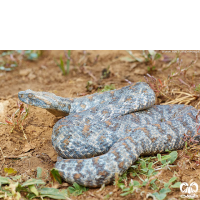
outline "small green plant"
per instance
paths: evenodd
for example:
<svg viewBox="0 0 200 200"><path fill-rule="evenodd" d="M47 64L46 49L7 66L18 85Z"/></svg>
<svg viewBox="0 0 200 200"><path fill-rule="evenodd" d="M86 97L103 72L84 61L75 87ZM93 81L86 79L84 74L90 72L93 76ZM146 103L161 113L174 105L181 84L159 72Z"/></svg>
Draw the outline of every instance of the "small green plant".
<svg viewBox="0 0 200 200"><path fill-rule="evenodd" d="M166 183L164 183L164 188L163 188L158 192L152 193L152 195L156 197L158 200L162 200L166 198L167 194L167 193L171 192L171 189L169 188L180 188L181 182L176 182L176 183L172 185L173 182L176 181L177 177L173 177Z"/></svg>
<svg viewBox="0 0 200 200"><path fill-rule="evenodd" d="M21 129L23 133L25 138L27 139L26 134L25 134L23 126L24 122L28 115L29 111L29 110L28 106L20 102L17 102L18 109L12 114L10 118L6 119L5 118L5 123L0 122L0 126L1 124L4 125L8 125L12 126L11 133L12 133L15 128L17 128Z"/></svg>
<svg viewBox="0 0 200 200"><path fill-rule="evenodd" d="M82 193L88 190L88 188L81 186L76 183L75 184L74 182L73 187L68 187L68 192L69 190L70 194L73 194L75 196L81 195Z"/></svg>
<svg viewBox="0 0 200 200"><path fill-rule="evenodd" d="M60 185L62 183L62 179L57 169L53 168L50 172L50 174L54 182L56 182L57 181Z"/></svg>
<svg viewBox="0 0 200 200"><path fill-rule="evenodd" d="M121 61L132 62L136 62L136 61L141 63L145 62L151 65L148 67L148 71L153 70L155 70L155 64L156 60L160 59L161 58L161 54L156 52L157 51L152 50L144 51L144 49L142 55L138 55L138 54L135 55L131 52L133 51L128 50L127 52L129 55L129 57L121 57L120 59Z"/></svg>
<svg viewBox="0 0 200 200"><path fill-rule="evenodd" d="M87 91L90 92L95 88L95 85L92 81L88 81L86 87Z"/></svg>
<svg viewBox="0 0 200 200"><path fill-rule="evenodd" d="M102 76L101 77L102 79L109 78L111 73L110 70L110 66L108 66L108 67L102 70Z"/></svg>
<svg viewBox="0 0 200 200"><path fill-rule="evenodd" d="M15 52L13 51L7 51L0 54L0 70L5 71L12 71L14 68L18 66L18 60L15 58L14 57Z"/></svg>
<svg viewBox="0 0 200 200"><path fill-rule="evenodd" d="M17 50L17 52L23 56L28 60L35 61L36 60L41 56L42 52L41 50L22 50L24 51L20 50Z"/></svg>
<svg viewBox="0 0 200 200"><path fill-rule="evenodd" d="M132 178L129 184L129 187L126 188L126 187L121 190L125 193L119 194L122 196L126 196L126 195L134 193L134 191L139 189L139 188L143 186L141 185L140 184L138 181L133 181Z"/></svg>
<svg viewBox="0 0 200 200"><path fill-rule="evenodd" d="M161 58L161 54L160 54L153 50L148 50L148 52L147 52L143 50L143 57L145 58L145 62L146 62L151 65L147 67L147 70L150 72L156 69L155 64L156 60L160 59Z"/></svg>
<svg viewBox="0 0 200 200"><path fill-rule="evenodd" d="M148 73L149 72L153 71L157 68L155 66L149 67L151 66L147 66Z"/></svg>
<svg viewBox="0 0 200 200"><path fill-rule="evenodd" d="M10 62L0 61L0 70L5 71L11 71L16 67L18 66L16 62L14 61L15 62Z"/></svg>
<svg viewBox="0 0 200 200"><path fill-rule="evenodd" d="M149 62L157 60L161 58L161 54L160 54L153 50L148 50L148 52L147 52L143 50L143 57L144 57L146 62Z"/></svg>
<svg viewBox="0 0 200 200"><path fill-rule="evenodd" d="M50 188L41 186L46 184L43 180L39 179L30 179L26 181L23 184L22 181L21 176L16 176L8 178L9 177L1 177L0 175L0 198L5 198L10 197L13 199L19 200L22 198L22 194L26 196L29 199L37 198L43 199L43 197L47 197L55 199L65 199L68 197L68 193L66 189L64 190L59 190L54 188Z"/></svg>
<svg viewBox="0 0 200 200"><path fill-rule="evenodd" d="M88 188L81 186L76 183L74 183L73 186L68 187L67 189L68 193L73 195L74 196L78 196L82 194L84 192L88 190ZM56 181L60 184L62 183L62 179L57 169L53 168L50 173L51 177L55 183Z"/></svg>
<svg viewBox="0 0 200 200"><path fill-rule="evenodd" d="M41 50L17 50L15 51L6 51L0 54L0 70L7 71L11 71L17 67L21 65L20 64L23 58L33 61L36 60L41 56L42 52Z"/></svg>
<svg viewBox="0 0 200 200"><path fill-rule="evenodd" d="M70 59L71 54L71 50L68 50L68 53L66 54L65 55L67 59L66 64L62 57L60 57L60 63L58 63L55 59L55 61L57 65L60 69L63 75L66 75L67 74L68 76L70 67L70 63L71 57Z"/></svg>
<svg viewBox="0 0 200 200"><path fill-rule="evenodd" d="M132 58L128 57L123 57L120 59L128 62L134 62L135 61L142 62L145 60L143 58L139 58L139 57L134 55L132 52L133 51L127 50L126 51L131 57Z"/></svg>
<svg viewBox="0 0 200 200"><path fill-rule="evenodd" d="M115 88L114 84L109 84L111 85L105 85L103 89L100 91L103 92L112 90L116 89Z"/></svg>
<svg viewBox="0 0 200 200"><path fill-rule="evenodd" d="M151 187L151 189L156 191L158 191L147 195L153 196L158 199L161 200L165 198L167 194L167 193L171 192L171 188L176 188L180 187L180 182L173 183L176 181L177 177L173 177L166 183L161 180L159 180L159 176L163 171L163 169L169 169L177 158L178 154L177 155L177 151L172 151L167 155L163 155L157 154L157 157L151 157L139 158L137 162L133 165L131 167L128 171L130 173L131 177L138 177L141 182L142 180L142 184L140 182L135 180L131 180L128 187L126 186L126 182L124 176L117 178L115 182L115 185L122 190L121 196L126 196L135 192L139 193L142 189L142 187Z"/></svg>
<svg viewBox="0 0 200 200"><path fill-rule="evenodd" d="M200 84L195 87L195 91L200 92Z"/></svg>
<svg viewBox="0 0 200 200"><path fill-rule="evenodd" d="M66 54L67 58L67 71L66 69L67 74L69 74L70 62L71 50L68 50L68 53Z"/></svg>

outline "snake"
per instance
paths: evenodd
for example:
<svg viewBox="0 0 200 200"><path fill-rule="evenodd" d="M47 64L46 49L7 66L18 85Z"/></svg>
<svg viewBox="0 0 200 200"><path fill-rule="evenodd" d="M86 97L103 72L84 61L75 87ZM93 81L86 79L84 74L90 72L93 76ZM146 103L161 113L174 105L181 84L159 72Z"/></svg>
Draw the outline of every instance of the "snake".
<svg viewBox="0 0 200 200"><path fill-rule="evenodd" d="M137 82L119 89L93 94L75 98L67 98L61 97L49 92L36 92L29 89L18 93L19 99L24 103L45 109L56 116L63 117L57 121L53 127L52 140L52 144L58 155L57 161L55 167L65 181L72 184L76 183L83 186L94 188L109 184L115 180L116 174L121 175L129 169L140 156L175 150L182 149L185 144L185 137L196 137L199 124L197 116L198 110L192 106L180 104L162 105L155 105L156 97L155 93L147 83L143 82Z"/></svg>

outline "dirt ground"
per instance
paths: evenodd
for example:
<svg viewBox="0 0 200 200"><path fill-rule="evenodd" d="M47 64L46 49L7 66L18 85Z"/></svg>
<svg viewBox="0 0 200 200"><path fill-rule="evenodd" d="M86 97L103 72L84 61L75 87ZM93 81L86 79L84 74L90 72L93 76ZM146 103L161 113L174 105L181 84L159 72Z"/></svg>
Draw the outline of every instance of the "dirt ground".
<svg viewBox="0 0 200 200"><path fill-rule="evenodd" d="M56 65L55 60L59 62L60 56L65 57L64 51L43 51L40 57L35 61L23 59L20 65L10 72L0 71L0 122L5 122L5 118L12 115L17 109L18 92L28 89L36 91L45 91L52 92L59 96L66 97L78 97L96 92L98 88L102 89L106 85L114 84L116 89L130 84L130 82L147 81L144 77L148 73L163 82L173 73L179 70L177 62L173 63L170 67L166 66L177 56L177 53L172 51L157 51L163 56L152 64L153 61L145 62L134 62L124 61L124 57L130 57L126 51L107 51L71 51L71 59L69 74L64 76L58 66ZM16 129L11 133L12 126L5 125L0 125L0 145L2 152L0 152L0 176L6 176L4 168L14 168L19 175L24 175L24 177L35 177L37 166L49 170L53 168L57 159L57 154L52 145L51 140L52 128L57 120L54 116L45 110L40 108L30 106L29 114L24 123L24 129L27 139L23 136L23 131ZM200 82L200 59L196 61L196 54L193 52L182 52L179 56L179 62L181 59L181 65L182 69L186 68L191 65L191 61L195 61L193 66L188 69L185 79L177 80L169 87L171 89L183 86L182 92L191 92L191 88L195 83L196 87ZM146 196L140 196L139 194L129 195L125 197L120 196L120 189L116 189L114 185L108 185L103 191L99 192L98 189L90 189L82 195L78 197L72 197L72 199L103 199L110 192L114 192L109 199L117 200L120 199L146 199ZM200 167L193 162L186 163L185 168L179 169L175 168L172 172L163 173L160 178L164 180L172 177L175 171L179 171L179 182L186 182L195 181L200 187ZM179 199L181 194L179 189L174 189L167 198ZM135 57L141 57L142 51L132 51ZM157 100L158 104L166 102L166 98L161 97ZM191 105L196 106L199 100L198 98L188 103ZM173 100L178 96L169 94ZM94 82L87 88L88 81ZM185 158L179 156L178 162ZM110 73L105 74L107 68ZM148 188L143 190L152 192ZM180 156L183 151L179 150ZM3 156L7 157L4 162ZM151 71L149 67L154 66Z"/></svg>

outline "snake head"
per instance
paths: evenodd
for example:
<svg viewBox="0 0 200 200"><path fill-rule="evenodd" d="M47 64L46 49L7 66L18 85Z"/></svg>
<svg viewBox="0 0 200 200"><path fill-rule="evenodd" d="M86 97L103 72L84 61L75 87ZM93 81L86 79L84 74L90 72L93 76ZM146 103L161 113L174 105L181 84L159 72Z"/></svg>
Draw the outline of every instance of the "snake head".
<svg viewBox="0 0 200 200"><path fill-rule="evenodd" d="M63 98L55 95L55 94L47 92L35 92L29 89L25 91L20 91L18 94L19 99L23 102L27 104L42 108L46 109L48 111L58 117L59 116L66 116L69 114L71 107L71 101L66 98Z"/></svg>

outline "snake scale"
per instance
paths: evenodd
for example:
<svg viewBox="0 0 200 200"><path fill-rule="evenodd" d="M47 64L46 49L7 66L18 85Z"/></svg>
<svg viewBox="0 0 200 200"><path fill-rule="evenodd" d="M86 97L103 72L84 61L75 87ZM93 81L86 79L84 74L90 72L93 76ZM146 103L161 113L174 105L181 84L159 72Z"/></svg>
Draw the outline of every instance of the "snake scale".
<svg viewBox="0 0 200 200"><path fill-rule="evenodd" d="M155 105L155 95L153 90L145 82L140 82L118 89L102 93L98 93L73 99L60 97L48 92L35 92L31 90L21 91L18 95L20 100L25 103L46 109L50 112L57 116L66 116L57 121L53 128L52 143L59 156L55 166L66 181L70 183L77 183L84 186L91 187L99 187L103 184L108 184L114 181L116 172L120 175L128 169L137 159L141 155L153 154L167 150L174 150L183 148L184 144L184 135L193 136L196 134L196 127L200 124L196 120L197 111L194 107L185 105Z"/></svg>

